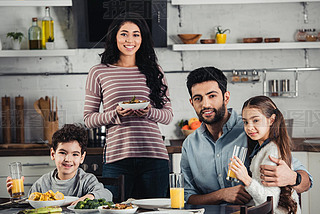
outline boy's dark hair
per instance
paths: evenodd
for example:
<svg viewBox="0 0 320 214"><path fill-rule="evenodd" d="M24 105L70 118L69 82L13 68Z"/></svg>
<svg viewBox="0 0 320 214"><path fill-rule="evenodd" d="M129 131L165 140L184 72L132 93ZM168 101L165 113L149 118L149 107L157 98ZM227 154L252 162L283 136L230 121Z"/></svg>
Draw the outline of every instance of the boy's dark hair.
<svg viewBox="0 0 320 214"><path fill-rule="evenodd" d="M224 95L227 90L227 78L223 73L222 71L214 67L201 67L199 68L194 70L190 72L187 78L187 88L191 98L192 96L191 88L196 84L208 81L215 81L217 82L222 93Z"/></svg>
<svg viewBox="0 0 320 214"><path fill-rule="evenodd" d="M77 141L79 144L81 148L81 154L83 154L86 150L87 149L88 137L86 128L83 125L79 124L65 124L64 126L53 134L52 141L52 148L53 148L55 152L57 148L59 143L65 143L73 141Z"/></svg>

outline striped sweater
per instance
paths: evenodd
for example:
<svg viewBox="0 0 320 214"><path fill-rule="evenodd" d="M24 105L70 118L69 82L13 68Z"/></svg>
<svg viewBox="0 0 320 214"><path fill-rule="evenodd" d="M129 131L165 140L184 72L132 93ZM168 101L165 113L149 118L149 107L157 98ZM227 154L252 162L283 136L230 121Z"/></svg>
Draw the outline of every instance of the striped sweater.
<svg viewBox="0 0 320 214"><path fill-rule="evenodd" d="M168 160L168 156L166 148L162 139L162 135L157 124L157 123L168 124L172 121L173 114L170 102L167 102L162 109L151 107L146 117L128 116L130 117L120 117L115 110L119 102L128 101L134 96L139 100L146 100L150 101L149 95L150 91L146 84L146 76L140 72L137 67L132 67L128 68L109 65L100 64L91 68L88 74L85 91L86 90L84 110L84 119L85 125L89 128L99 127L103 125L107 126L106 144L104 147L104 162L110 163L127 158L140 157L164 159ZM102 101L103 113L98 112Z"/></svg>

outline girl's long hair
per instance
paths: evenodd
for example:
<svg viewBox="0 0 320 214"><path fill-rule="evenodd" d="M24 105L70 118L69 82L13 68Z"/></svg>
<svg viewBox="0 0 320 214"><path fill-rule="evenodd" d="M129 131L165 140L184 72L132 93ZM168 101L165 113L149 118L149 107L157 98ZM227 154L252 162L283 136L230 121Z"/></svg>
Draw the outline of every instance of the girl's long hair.
<svg viewBox="0 0 320 214"><path fill-rule="evenodd" d="M287 132L287 128L286 127L284 118L282 114L278 109L274 102L268 97L264 96L257 96L249 99L245 102L242 108L242 112L246 108L255 108L261 111L262 114L268 118L275 114L275 119L273 123L270 127L269 135L269 139L274 142L277 146L280 152L281 158L289 166L291 166L291 140ZM280 187L281 191L280 193L280 197L278 205L285 208L290 212L287 213L296 213L297 209L297 204L291 196L292 192L292 187L288 186ZM250 149L250 145L255 145L257 142L248 137L248 141L249 153L253 151Z"/></svg>
<svg viewBox="0 0 320 214"><path fill-rule="evenodd" d="M128 12L130 13L124 13L115 18L109 27L106 39L105 49L101 55L101 63L106 65L111 64L111 65L117 63L120 57L120 52L117 46L116 36L120 28L124 23L129 22L136 24L139 28L141 33L142 41L139 49L136 53L136 64L142 74L146 75L146 83L150 90L150 94L149 97L153 106L159 109L163 108L164 104L170 99L166 95L168 87L165 84L163 79L164 75L159 66L157 62L157 58L153 46L153 42L150 31L146 22L139 14Z"/></svg>

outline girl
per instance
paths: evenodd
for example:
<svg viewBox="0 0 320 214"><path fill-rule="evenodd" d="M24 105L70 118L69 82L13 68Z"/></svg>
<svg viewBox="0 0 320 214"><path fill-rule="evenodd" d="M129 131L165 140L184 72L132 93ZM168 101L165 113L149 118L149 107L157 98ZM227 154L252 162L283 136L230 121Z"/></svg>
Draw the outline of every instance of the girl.
<svg viewBox="0 0 320 214"><path fill-rule="evenodd" d="M255 205L263 204L266 200L267 196L273 196L274 213L278 214L297 213L301 213L298 201L298 196L291 186L280 187L266 187L261 184L260 173L260 165L264 164L271 165L276 165L269 160L269 155L284 160L291 167L291 142L287 132L284 117L275 104L271 99L265 96L257 96L252 98L251 98L244 103L242 110L242 116L245 131L248 137L249 156L251 159L250 171L252 172L252 179L248 174L247 170L243 163L236 157L234 157L233 161L236 165L232 165L232 170L236 175L238 179L242 181L247 191L252 197ZM254 145L256 146L252 149L249 148Z"/></svg>
<svg viewBox="0 0 320 214"><path fill-rule="evenodd" d="M140 15L133 13L125 13L114 19L108 30L105 49L101 56L101 63L91 68L87 77L84 116L86 127L93 128L107 125L106 143L104 150L104 156L103 177L117 177L121 174L125 174L125 190L126 198L140 198L167 197L169 167L168 160L168 154L157 123L169 124L173 117L168 90L163 72L157 62L150 31L145 21ZM134 96L137 100L146 100L151 102L147 108L138 110L122 109L117 103L131 100ZM100 103L102 103L103 113L99 112ZM116 196L117 191L110 188Z"/></svg>

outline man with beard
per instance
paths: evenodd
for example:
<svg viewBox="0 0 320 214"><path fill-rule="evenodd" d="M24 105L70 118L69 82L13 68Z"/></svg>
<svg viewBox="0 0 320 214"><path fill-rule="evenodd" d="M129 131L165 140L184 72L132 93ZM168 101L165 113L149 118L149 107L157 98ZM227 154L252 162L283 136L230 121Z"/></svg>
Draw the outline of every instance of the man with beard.
<svg viewBox="0 0 320 214"><path fill-rule="evenodd" d="M247 137L244 131L242 119L233 109L226 109L230 98L230 93L227 89L227 79L221 70L211 67L202 67L191 72L188 76L187 81L187 85L190 96L190 102L197 114L202 124L193 134L189 135L183 143L182 149L181 170L185 177L185 201L190 204L219 204L223 203L246 204L251 200L251 196L245 191L244 186L239 183L231 182L226 180L228 168L229 159L232 155L234 145L247 147ZM261 166L262 182L265 186L284 186L291 185L298 192L303 192L308 190L312 183L312 177L298 160L293 158L292 163L294 171L281 160L274 158L269 158L278 166L271 166L265 165ZM245 164L248 169L249 163L248 156Z"/></svg>

